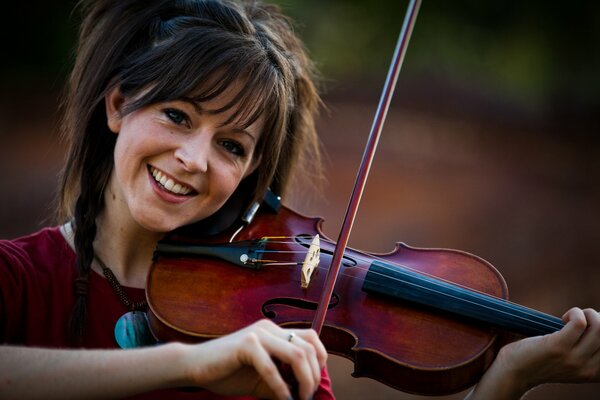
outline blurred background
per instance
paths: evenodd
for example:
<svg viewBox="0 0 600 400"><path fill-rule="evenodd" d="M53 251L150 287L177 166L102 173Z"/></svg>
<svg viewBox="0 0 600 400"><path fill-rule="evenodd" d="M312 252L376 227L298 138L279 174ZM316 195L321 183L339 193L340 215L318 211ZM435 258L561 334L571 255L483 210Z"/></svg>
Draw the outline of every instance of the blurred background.
<svg viewBox="0 0 600 400"><path fill-rule="evenodd" d="M600 2L576 0L566 3L532 0L526 1L424 0L350 243L352 247L375 252L389 252L396 241L415 246L453 248L477 254L495 265L506 279L513 301L559 316L572 306L600 308L600 255L599 251L600 173ZM0 165L4 173L0 198L0 238L14 238L52 222L52 204L64 151L57 134L59 94L73 58L78 14L71 14L74 1L37 1L5 3L1 37L4 62L0 65ZM323 98L327 108L318 122L326 158L326 184L318 194L308 185L297 188L295 199L286 203L306 214L324 216L324 233L336 238L407 4L398 0L358 1L280 0L281 7L297 21L297 29L324 76ZM419 399L424 397L402 394L367 378L351 379L352 364L340 358L331 356L330 371L338 398ZM600 385L550 385L534 390L527 399L598 399ZM441 399L463 399L464 392Z"/></svg>

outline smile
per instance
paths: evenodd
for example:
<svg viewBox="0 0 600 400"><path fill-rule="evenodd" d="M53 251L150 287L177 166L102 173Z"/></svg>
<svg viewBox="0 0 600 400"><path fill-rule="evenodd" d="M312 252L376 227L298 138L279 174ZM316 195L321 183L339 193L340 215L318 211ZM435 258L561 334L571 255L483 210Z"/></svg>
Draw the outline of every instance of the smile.
<svg viewBox="0 0 600 400"><path fill-rule="evenodd" d="M148 166L149 171L153 177L156 183L163 189L171 193L178 195L185 196L195 192L193 188L182 183L176 182L171 178L161 171L151 166Z"/></svg>

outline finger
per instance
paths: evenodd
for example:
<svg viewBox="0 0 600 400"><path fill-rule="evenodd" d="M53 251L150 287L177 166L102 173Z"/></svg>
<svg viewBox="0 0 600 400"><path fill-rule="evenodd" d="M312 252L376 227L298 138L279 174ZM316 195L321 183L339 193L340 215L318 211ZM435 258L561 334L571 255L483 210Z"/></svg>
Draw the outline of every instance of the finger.
<svg viewBox="0 0 600 400"><path fill-rule="evenodd" d="M296 333L302 337L306 341L312 345L315 349L320 368L322 369L325 365L327 360L328 354L325 347L321 341L317 333L312 329L306 329L302 330L297 330Z"/></svg>
<svg viewBox="0 0 600 400"><path fill-rule="evenodd" d="M268 353L275 357L286 364L290 365L295 377L298 382L300 398L307 399L317 390L318 381L315 378L305 350L301 347L289 342L286 334L285 339L278 335L271 335L262 337L262 343Z"/></svg>
<svg viewBox="0 0 600 400"><path fill-rule="evenodd" d="M266 319L257 322L251 327L262 333L271 335L265 336L261 334L260 337L267 339L263 343L269 353L277 358L281 361L291 366L299 386L299 390L301 398L309 398L318 388L320 382L321 376L320 358L323 359L323 366L327 356L327 354L315 331L308 329L284 329L275 324L271 321ZM292 333L292 342L288 341ZM320 353L317 357L317 345ZM309 343L306 339L310 339ZM315 343L314 347L311 343Z"/></svg>
<svg viewBox="0 0 600 400"><path fill-rule="evenodd" d="M313 374L315 383L315 391L320 382L321 376L321 370L325 365L327 357L327 353L324 346L315 331L311 329L284 329L269 320L262 320L257 323L259 327L271 333L275 336L281 338L302 348L305 352Z"/></svg>
<svg viewBox="0 0 600 400"><path fill-rule="evenodd" d="M585 309L583 312L586 318L587 326L584 333L576 347L575 355L581 357L590 357L600 350L600 314L592 309Z"/></svg>
<svg viewBox="0 0 600 400"><path fill-rule="evenodd" d="M313 345L313 344L304 339L301 332L297 333L292 331L293 336L288 336L288 342L300 347L304 350L312 372L315 383L318 387L321 377L321 369L319 361L317 355L317 351Z"/></svg>
<svg viewBox="0 0 600 400"><path fill-rule="evenodd" d="M307 342L311 344L315 347L317 357L321 368L325 367L328 355L325 347L319 338L318 334L312 329L285 329L277 325L270 320L264 319L255 323L254 325L271 333L276 336L283 338L288 339L290 333L294 333L295 335L299 335Z"/></svg>
<svg viewBox="0 0 600 400"><path fill-rule="evenodd" d="M289 331L277 327L276 334L272 334L266 330L261 331L264 333L260 336L261 343L269 354L284 363L290 366L298 384L298 391L301 399L308 399L316 391L318 382L314 377L311 366L306 353L303 348L288 341ZM294 340L299 339L294 336Z"/></svg>
<svg viewBox="0 0 600 400"><path fill-rule="evenodd" d="M258 334L250 334L242 344L242 362L253 367L266 385L279 399L291 399L291 394L287 384L284 380L279 371L272 358L268 348L266 349L262 342Z"/></svg>
<svg viewBox="0 0 600 400"><path fill-rule="evenodd" d="M551 335L559 341L559 344L571 348L576 345L584 333L587 326L586 316L580 308L575 307L566 312L562 317L566 324L559 332Z"/></svg>

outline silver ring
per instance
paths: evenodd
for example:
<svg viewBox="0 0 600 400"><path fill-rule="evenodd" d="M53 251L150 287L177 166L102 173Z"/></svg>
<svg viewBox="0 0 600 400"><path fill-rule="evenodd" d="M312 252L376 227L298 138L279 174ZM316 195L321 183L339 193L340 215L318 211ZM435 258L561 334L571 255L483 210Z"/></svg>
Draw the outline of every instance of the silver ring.
<svg viewBox="0 0 600 400"><path fill-rule="evenodd" d="M296 335L294 332L291 332L288 337L287 340L287 341L291 343Z"/></svg>

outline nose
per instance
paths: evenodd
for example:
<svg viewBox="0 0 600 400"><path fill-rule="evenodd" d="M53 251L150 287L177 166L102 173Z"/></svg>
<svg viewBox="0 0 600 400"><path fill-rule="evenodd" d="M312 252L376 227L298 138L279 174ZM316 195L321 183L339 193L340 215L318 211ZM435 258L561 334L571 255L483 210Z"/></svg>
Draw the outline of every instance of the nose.
<svg viewBox="0 0 600 400"><path fill-rule="evenodd" d="M210 145L210 140L207 140L206 135L190 135L183 141L179 145L173 154L185 171L191 173L200 172L205 173L208 169L209 159L211 146Z"/></svg>

